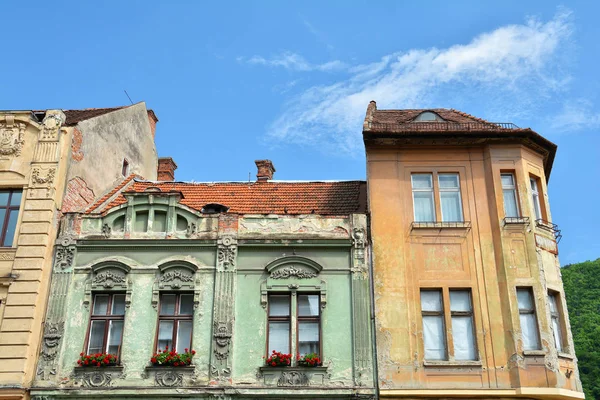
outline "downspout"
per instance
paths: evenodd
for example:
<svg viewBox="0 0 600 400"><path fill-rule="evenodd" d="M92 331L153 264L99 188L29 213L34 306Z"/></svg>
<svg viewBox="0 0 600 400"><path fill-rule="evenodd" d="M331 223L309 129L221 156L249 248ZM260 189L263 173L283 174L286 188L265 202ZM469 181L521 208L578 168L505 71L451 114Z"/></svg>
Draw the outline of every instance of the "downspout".
<svg viewBox="0 0 600 400"><path fill-rule="evenodd" d="M374 272L373 271L373 256L371 235L369 235L369 243L371 244L369 250L369 274L370 298L371 302L370 307L371 336L372 340L373 364L374 383L375 393L375 399L379 400L379 389L378 366L377 339L376 331L375 308ZM370 212L367 212L367 220L368 232L371 232Z"/></svg>

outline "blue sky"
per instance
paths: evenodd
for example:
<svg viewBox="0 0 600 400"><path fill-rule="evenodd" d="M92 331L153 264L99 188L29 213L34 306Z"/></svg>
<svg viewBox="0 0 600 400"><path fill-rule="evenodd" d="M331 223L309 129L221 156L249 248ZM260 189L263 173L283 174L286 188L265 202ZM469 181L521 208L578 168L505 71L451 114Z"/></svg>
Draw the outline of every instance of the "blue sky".
<svg viewBox="0 0 600 400"><path fill-rule="evenodd" d="M5 39L0 86L0 109L90 108L128 105L124 88L135 102L144 100L158 114L157 145L160 156L173 156L178 164L178 180L245 180L255 175L254 159L269 158L275 162L277 179L365 179L365 166L360 126L369 100L376 100L379 108L445 107L456 108L492 121L509 121L523 127L531 127L559 145L549 188L554 222L558 223L564 234L560 247L562 264L600 258L600 242L596 234L600 213L597 199L600 195L599 173L600 83L598 76L600 25L597 21L600 5L589 1L554 2L550 0L486 2L479 1L418 1L186 2L119 1L91 2L11 2L4 5L0 36Z"/></svg>

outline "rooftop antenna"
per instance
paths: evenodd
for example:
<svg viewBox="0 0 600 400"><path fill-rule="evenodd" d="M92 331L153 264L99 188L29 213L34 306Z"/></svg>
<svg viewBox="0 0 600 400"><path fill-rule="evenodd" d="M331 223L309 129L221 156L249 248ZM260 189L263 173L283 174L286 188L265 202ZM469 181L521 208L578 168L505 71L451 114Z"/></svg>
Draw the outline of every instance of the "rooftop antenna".
<svg viewBox="0 0 600 400"><path fill-rule="evenodd" d="M248 181L250 184L251 178L251 172L249 172L248 175Z"/></svg>
<svg viewBox="0 0 600 400"><path fill-rule="evenodd" d="M125 93L132 105L134 104L127 92L128 91L124 90Z"/></svg>

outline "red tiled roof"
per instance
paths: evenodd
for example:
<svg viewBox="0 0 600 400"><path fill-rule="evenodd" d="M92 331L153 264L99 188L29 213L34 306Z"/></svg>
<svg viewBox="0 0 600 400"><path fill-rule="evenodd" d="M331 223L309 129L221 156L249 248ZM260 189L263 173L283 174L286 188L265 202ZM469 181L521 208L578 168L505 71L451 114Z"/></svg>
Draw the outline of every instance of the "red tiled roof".
<svg viewBox="0 0 600 400"><path fill-rule="evenodd" d="M143 178L135 174L130 174L129 176L123 179L120 183L99 199L86 210L86 213L91 213L111 198L117 194L117 192L121 190L134 180L134 178L143 179Z"/></svg>
<svg viewBox="0 0 600 400"><path fill-rule="evenodd" d="M127 192L144 192L149 188L158 188L162 192L178 191L182 193L183 197L180 203L189 207L200 211L206 204L217 203L229 207L229 213L246 214L305 214L332 215L345 215L353 213L364 213L366 209L366 181L307 182L279 182L275 181L261 182L248 182L193 183L173 182L136 182L128 188ZM104 211L127 202L122 194L105 206Z"/></svg>
<svg viewBox="0 0 600 400"><path fill-rule="evenodd" d="M65 125L70 126L76 125L81 121L96 117L105 114L127 107L128 106L120 106L122 107L102 108L95 108L76 110L64 110L66 117Z"/></svg>
<svg viewBox="0 0 600 400"><path fill-rule="evenodd" d="M467 123L488 124L495 127L496 125L483 119L478 118L466 113L452 109L436 108L434 109L415 109L393 110L375 110L373 114L373 118L372 122L376 124L399 124L412 122L417 116L426 111L434 112L446 121L457 123Z"/></svg>

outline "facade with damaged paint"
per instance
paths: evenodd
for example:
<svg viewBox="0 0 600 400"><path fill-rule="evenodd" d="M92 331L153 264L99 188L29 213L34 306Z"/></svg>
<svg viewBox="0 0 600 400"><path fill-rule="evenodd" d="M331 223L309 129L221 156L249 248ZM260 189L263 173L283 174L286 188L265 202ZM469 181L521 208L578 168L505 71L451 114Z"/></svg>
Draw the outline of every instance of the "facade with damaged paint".
<svg viewBox="0 0 600 400"><path fill-rule="evenodd" d="M455 110L378 110L374 101L368 107L363 129L366 152L373 245L377 351L380 398L484 398L583 399L560 273L557 245L561 233L551 218L546 186L557 147L530 129L521 129L511 124L491 123Z"/></svg>
<svg viewBox="0 0 600 400"><path fill-rule="evenodd" d="M56 341L57 357L49 362L40 359L40 369L55 372L39 376L33 394L38 399L165 397L176 393L178 398L212 399L249 398L370 398L374 396L369 290L369 266L370 250L367 231L365 182L273 182L274 167L269 160L258 161L257 182L194 183L127 180L84 212L67 214L61 223L60 237L72 243L73 256L67 264L54 264L48 319L64 326L64 332ZM154 366L152 356L167 347L181 353L196 351L190 366ZM118 365L91 368L77 365L81 353L112 353L118 357ZM290 354L290 366L267 366L265 359L275 351ZM299 356L315 352L323 363L315 367L300 366ZM175 163L163 163L163 179L175 175L167 169Z"/></svg>
<svg viewBox="0 0 600 400"><path fill-rule="evenodd" d="M156 122L156 117L141 103L133 106L117 109L53 110L0 111L0 351L0 399L16 399L29 398L28 390L36 374L36 360L42 341L45 349L43 357L50 359L57 356L55 344L62 334L62 326L49 324L42 339L42 331L60 212L75 210L88 205L99 195L110 188L123 171L123 159L129 159L130 171L145 174L150 179L156 176L156 158L151 121ZM72 257L72 247L66 246L55 255L63 260ZM120 142L131 136L140 140L123 147Z"/></svg>

